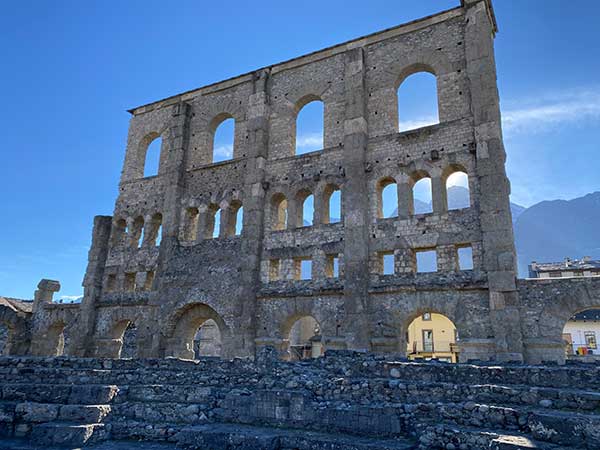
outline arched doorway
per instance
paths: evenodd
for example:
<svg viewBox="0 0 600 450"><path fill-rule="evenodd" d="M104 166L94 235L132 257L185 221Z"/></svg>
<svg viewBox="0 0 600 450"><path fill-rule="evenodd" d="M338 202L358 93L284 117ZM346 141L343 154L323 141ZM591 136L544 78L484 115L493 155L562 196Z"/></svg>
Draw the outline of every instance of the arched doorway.
<svg viewBox="0 0 600 450"><path fill-rule="evenodd" d="M50 325L45 335L44 343L41 347L33 351L42 356L61 356L65 355L65 349L68 349L69 339L65 332L65 324L61 320Z"/></svg>
<svg viewBox="0 0 600 450"><path fill-rule="evenodd" d="M321 357L324 353L324 348L321 333L321 327L317 320L311 316L303 316L294 321L291 326L287 335L287 339L284 339L284 350L283 355L284 359L294 361Z"/></svg>
<svg viewBox="0 0 600 450"><path fill-rule="evenodd" d="M121 337L122 344L121 345L121 350L118 358L125 359L132 359L138 357L137 346L137 328L133 322L129 322L125 328Z"/></svg>
<svg viewBox="0 0 600 450"><path fill-rule="evenodd" d="M216 311L206 304L195 303L182 308L173 315L170 322L173 331L167 341L166 355L186 359L194 359L200 356L221 356L222 350L222 346L221 342L226 328L225 324L223 320Z"/></svg>
<svg viewBox="0 0 600 450"><path fill-rule="evenodd" d="M407 329L407 334L406 338L407 346L407 357L412 360L428 360L435 359L454 363L458 362L458 335L456 327L452 321L444 315L434 312L426 311L421 314L412 320Z"/></svg>
<svg viewBox="0 0 600 450"><path fill-rule="evenodd" d="M568 319L563 328L562 333L562 337L565 348L565 354L567 359L583 360L600 360L600 350L598 346L598 340L600 340L600 307L581 310Z"/></svg>
<svg viewBox="0 0 600 450"><path fill-rule="evenodd" d="M210 319L204 322L198 329L194 337L193 349L194 351L194 358L197 359L202 356L221 356L222 345L221 340L221 334L217 324L214 320Z"/></svg>

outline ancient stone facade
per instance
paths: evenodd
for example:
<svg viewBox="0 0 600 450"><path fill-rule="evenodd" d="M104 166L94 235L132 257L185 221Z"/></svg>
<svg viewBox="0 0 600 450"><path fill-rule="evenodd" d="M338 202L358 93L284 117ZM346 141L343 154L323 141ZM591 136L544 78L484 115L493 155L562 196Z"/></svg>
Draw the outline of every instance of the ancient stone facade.
<svg viewBox="0 0 600 450"><path fill-rule="evenodd" d="M96 216L84 285L85 295L81 305L56 305L51 300L59 285L44 279L36 293L30 327L32 355L57 355L62 336L65 353L77 356L119 357L127 327L135 324L135 350L125 352L142 357L194 357L194 335L208 319L217 325L222 357L253 356L258 348L269 345L287 352L291 327L298 318L310 316L317 320L323 348L396 353L406 350L406 330L413 319L424 312L439 312L452 320L459 333L460 360L565 361L558 325L584 306L600 305L596 280L516 281L516 262L501 127L493 44L496 28L491 1L463 0L460 7L131 110L132 116L114 216ZM423 71L436 75L440 124L399 134L396 90L409 75ZM306 103L318 99L324 103L324 149L304 155L294 155L296 115ZM233 160L211 164L215 129L227 117L235 120ZM470 207L448 210L446 179L457 171L469 175ZM414 215L412 187L421 178L431 178L433 212ZM381 190L391 182L397 185L398 217L381 218ZM147 146L159 137L163 139L157 176L143 177ZM436 251L438 271L434 273L416 273L416 255L423 250ZM342 221L330 224L327 199L339 189L342 200ZM312 227L302 223L303 200L314 194L315 213ZM458 262L458 249L471 248L474 268L461 271ZM312 260L312 277L306 281L297 278L303 260ZM381 274L382 257L394 254L394 274ZM235 234L239 211L243 211L243 232ZM331 269L335 261L340 271L335 277ZM213 238L217 218L219 235Z"/></svg>

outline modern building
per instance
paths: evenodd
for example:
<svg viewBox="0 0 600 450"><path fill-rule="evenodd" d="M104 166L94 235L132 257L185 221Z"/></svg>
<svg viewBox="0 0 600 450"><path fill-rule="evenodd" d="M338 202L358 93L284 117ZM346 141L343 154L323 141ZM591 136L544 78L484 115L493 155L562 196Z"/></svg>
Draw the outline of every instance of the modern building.
<svg viewBox="0 0 600 450"><path fill-rule="evenodd" d="M587 256L580 259L572 259L567 257L564 261L560 262L540 263L533 261L529 266L529 278L557 278L582 276L586 277L595 276L600 276L600 260L593 260Z"/></svg>
<svg viewBox="0 0 600 450"><path fill-rule="evenodd" d="M565 342L567 356L573 355L584 356L600 354L598 347L598 338L600 338L600 309L589 309L576 314L566 323L563 332L563 338Z"/></svg>
<svg viewBox="0 0 600 450"><path fill-rule="evenodd" d="M458 362L458 334L455 326L446 316L437 313L425 312L414 320L408 327L407 336L407 354L409 359L413 360L426 359L424 360L436 359L448 362Z"/></svg>

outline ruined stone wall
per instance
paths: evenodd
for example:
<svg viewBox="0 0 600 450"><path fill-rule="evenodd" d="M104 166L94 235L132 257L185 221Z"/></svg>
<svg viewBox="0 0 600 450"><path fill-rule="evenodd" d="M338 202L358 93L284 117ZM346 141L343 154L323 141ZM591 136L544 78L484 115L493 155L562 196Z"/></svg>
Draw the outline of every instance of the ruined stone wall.
<svg viewBox="0 0 600 450"><path fill-rule="evenodd" d="M196 330L208 319L215 321L221 337L221 353L223 357L253 356L257 347L272 345L285 352L295 320L310 315L318 321L324 348L399 353L406 349L406 331L411 321L424 312L439 312L453 321L459 333L460 359L545 360L544 352L531 343L545 332L531 325L529 316L544 308L524 283L517 286L514 243L508 197L510 188L505 172L493 44L496 29L490 1L466 0L457 8L154 103L133 109L118 196L113 217L96 217L84 284L85 296L80 307L45 305L33 312L39 336L56 324L73 329L71 355L116 357L120 354L124 333L131 322L136 326L136 354L142 357L193 357ZM436 75L440 124L398 133L397 89L409 75L423 71ZM306 103L318 99L324 103L324 149L297 157L294 153L297 113ZM212 164L214 130L227 117L235 120L233 160ZM446 179L457 170L469 175L470 207L448 211ZM414 215L412 185L422 177L431 177L433 212ZM381 218L381 188L391 180L398 184L398 217ZM158 175L143 177L147 146L158 137L162 138ZM434 273L416 273L416 251L435 250L439 269ZM326 212L328 197L335 188L342 192L341 222L330 224ZM301 215L302 201L309 193L315 196L314 226L303 226ZM457 251L464 246L472 247L473 269L459 269ZM299 260L312 259L312 279L297 280ZM381 274L381 254L394 253L394 275ZM287 201L287 226L280 226L280 200ZM243 207L243 232L235 235L235 216ZM335 256L339 261L339 277L331 277L330 264ZM219 237L212 236L216 211L220 211ZM547 289L546 305L557 296ZM549 359L563 361L555 351Z"/></svg>

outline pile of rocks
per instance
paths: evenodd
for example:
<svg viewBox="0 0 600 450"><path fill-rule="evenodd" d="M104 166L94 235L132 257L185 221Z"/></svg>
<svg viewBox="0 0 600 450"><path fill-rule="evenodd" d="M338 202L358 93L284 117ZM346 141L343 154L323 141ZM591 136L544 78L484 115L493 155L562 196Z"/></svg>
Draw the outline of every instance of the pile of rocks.
<svg viewBox="0 0 600 450"><path fill-rule="evenodd" d="M81 446L108 440L121 441L163 442L189 449L380 449L439 449L600 448L600 367L586 365L560 366L486 365L407 362L397 358L346 352L332 352L320 359L293 363L278 361L273 351L264 351L255 360L206 358L199 361L168 359L127 360L22 357L0 358L1 399L0 406L0 436L43 445Z"/></svg>

